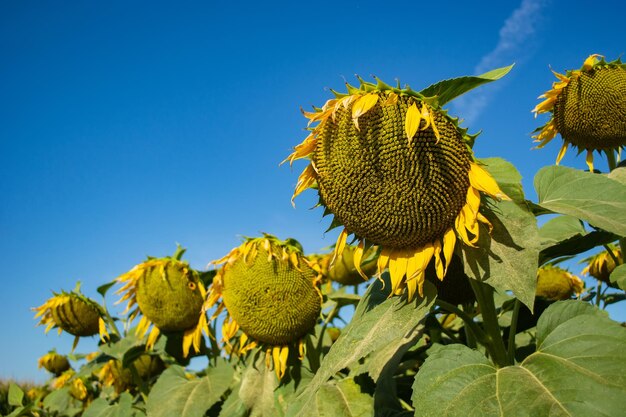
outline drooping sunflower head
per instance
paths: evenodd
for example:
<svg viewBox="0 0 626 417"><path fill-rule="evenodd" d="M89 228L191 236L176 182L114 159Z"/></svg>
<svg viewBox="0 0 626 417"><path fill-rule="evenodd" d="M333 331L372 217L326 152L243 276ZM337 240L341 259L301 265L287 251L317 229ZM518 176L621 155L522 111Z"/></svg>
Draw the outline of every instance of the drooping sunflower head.
<svg viewBox="0 0 626 417"><path fill-rule="evenodd" d="M148 338L147 347L153 346L160 332L184 332L183 343L183 353L186 358L192 345L195 351L199 353L203 330L208 334L206 316L202 308L206 292L197 272L190 268L188 263L180 260L185 250L179 248L173 257L159 258L150 258L116 279L124 285L117 293L123 295L119 302L128 301L126 312L130 312L130 320L141 314L141 319L137 327L137 334L142 336L146 334L150 326L154 324Z"/></svg>
<svg viewBox="0 0 626 417"><path fill-rule="evenodd" d="M479 222L489 223L479 211L481 192L494 196L504 197L492 177L474 161L471 145L475 139L439 106L435 97L428 98L410 89L393 88L379 81L376 85L362 81L359 88L348 85L348 94L335 93L335 97L313 112L305 114L310 124L316 123L310 134L286 160L292 161L308 156L310 163L300 176L293 197L307 188L317 186L321 205L334 216L334 223L345 226L336 244L336 257L342 253L349 233L360 242L353 255L355 267L359 270L365 248L372 244L382 247L378 265L379 272L389 266L394 294L398 294L407 288L409 299L422 292L425 269L431 259L436 258L438 278L444 278L458 235L464 243L473 246L478 240Z"/></svg>
<svg viewBox="0 0 626 417"><path fill-rule="evenodd" d="M100 338L104 341L108 334L103 318L104 314L103 308L96 302L83 295L80 291L80 283L78 283L75 289L71 292L66 292L56 293L42 305L33 309L36 313L35 318L40 318L38 325L46 325L46 333L52 328L57 327L60 334L62 330L72 335L76 336L74 346L75 347L79 337L85 337L100 334Z"/></svg>
<svg viewBox="0 0 626 417"><path fill-rule="evenodd" d="M553 85L551 89L538 98L545 99L533 109L534 114L550 113L551 117L547 124L537 129L536 142L540 142L537 148L543 147L559 133L563 139L564 143L557 157L558 165L569 145L578 148L580 152L587 149L587 162L589 169L593 172L593 151L620 149L626 145L626 65L617 60L607 63L601 55L594 54L587 58L580 69L568 71L564 74L554 73L558 80Z"/></svg>
<svg viewBox="0 0 626 417"><path fill-rule="evenodd" d="M550 300L564 300L569 299L573 294L579 295L584 291L584 283L580 278L561 268L551 265L547 265L538 269L537 278L536 296Z"/></svg>
<svg viewBox="0 0 626 417"><path fill-rule="evenodd" d="M124 367L122 362L117 359L111 359L103 365L97 375L98 378L104 386L113 386L117 394L131 389L136 386L133 376L133 371L128 367ZM165 365L159 356L144 353L132 362L133 366L138 378L143 381L147 381L152 378L158 375L165 369Z"/></svg>
<svg viewBox="0 0 626 417"><path fill-rule="evenodd" d="M230 340L236 337L241 330L236 342L237 348L230 347L230 352L243 353L259 345L266 347L268 362L273 358L275 370L280 379L285 371L290 346L299 342L299 349L303 349L302 338L313 329L319 318L321 309L321 294L317 287L320 276L309 264L303 254L300 246L293 239L282 241L273 236L266 234L262 237L245 239L244 243L213 264L222 266L217 272L209 292L207 308L218 305L217 310L212 318L216 318L224 308L227 314L222 326L223 340L230 346Z"/></svg>
<svg viewBox="0 0 626 417"><path fill-rule="evenodd" d="M623 255L620 248L612 244L606 246L611 252L605 250L582 261L588 265L583 269L582 274L589 275L608 284L611 284L610 275L617 266L623 264Z"/></svg>
<svg viewBox="0 0 626 417"><path fill-rule="evenodd" d="M38 359L38 368L44 368L48 371L52 373L56 376L60 376L64 372L70 369L70 364L66 356L58 354L54 351L51 351L44 355Z"/></svg>
<svg viewBox="0 0 626 417"><path fill-rule="evenodd" d="M343 285L357 285L367 280L376 273L377 266L376 247L369 248L362 256L364 259L361 265L361 271L357 270L354 264L354 255L356 247L347 244L344 250L333 262L334 253L330 253L323 255L310 255L309 258L318 268L324 277L332 281L337 282Z"/></svg>

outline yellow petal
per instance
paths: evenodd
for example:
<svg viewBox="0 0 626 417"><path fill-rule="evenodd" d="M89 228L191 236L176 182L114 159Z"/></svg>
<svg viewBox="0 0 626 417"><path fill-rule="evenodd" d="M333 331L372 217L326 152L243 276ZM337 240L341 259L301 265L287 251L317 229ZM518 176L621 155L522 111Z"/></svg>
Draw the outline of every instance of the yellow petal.
<svg viewBox="0 0 626 417"><path fill-rule="evenodd" d="M297 185L291 200L293 206L295 207L294 199L298 195L303 191L308 188L314 184L317 178L317 174L314 169L313 164L309 164L305 169L300 175L298 179Z"/></svg>
<svg viewBox="0 0 626 417"><path fill-rule="evenodd" d="M557 132L556 126L553 119L549 123L544 126L539 134L534 138L536 138L535 142L542 142L534 148L539 149L544 147L548 143L556 136Z"/></svg>
<svg viewBox="0 0 626 417"><path fill-rule="evenodd" d="M362 270L361 266L361 262L364 251L364 240L361 240L357 247L354 249L353 256L353 260L354 266L357 271L361 277L365 280L369 279L368 278L364 273Z"/></svg>
<svg viewBox="0 0 626 417"><path fill-rule="evenodd" d="M337 240L335 247L334 254L329 266L329 270L333 266L336 260L340 257L343 252L345 248L346 243L348 234L347 230L344 228L340 234Z"/></svg>
<svg viewBox="0 0 626 417"><path fill-rule="evenodd" d="M382 106L393 105L397 104L398 100L398 96L396 93L392 92L390 92L387 97Z"/></svg>
<svg viewBox="0 0 626 417"><path fill-rule="evenodd" d="M314 151L317 145L317 138L313 132L301 143L294 148L294 152L285 159L281 164L287 161L287 159L291 166L295 160L302 158L307 156Z"/></svg>
<svg viewBox="0 0 626 417"><path fill-rule="evenodd" d="M593 157L593 150L589 149L587 151L586 159L586 163L589 169L589 171L593 173L594 172Z"/></svg>
<svg viewBox="0 0 626 417"><path fill-rule="evenodd" d="M463 242L467 245L471 247L476 247L472 242L467 233L465 225L466 221L465 216L465 210L462 209L457 216L455 220L455 229L458 234Z"/></svg>
<svg viewBox="0 0 626 417"><path fill-rule="evenodd" d="M562 82L567 83L569 83L570 79L570 78L565 75L558 73L553 70L551 70L554 75Z"/></svg>
<svg viewBox="0 0 626 417"><path fill-rule="evenodd" d="M146 348L147 350L152 349L160 333L160 330L155 326L154 325L148 337L146 344Z"/></svg>
<svg viewBox="0 0 626 417"><path fill-rule="evenodd" d="M560 162L564 156L567 150L568 146L568 142L564 142L557 156L556 161L556 165L559 165Z"/></svg>
<svg viewBox="0 0 626 417"><path fill-rule="evenodd" d="M378 94L374 93L369 93L361 97L356 100L352 108L352 118L356 128L359 129L358 122L358 118L368 112L372 108L374 107L378 100Z"/></svg>
<svg viewBox="0 0 626 417"><path fill-rule="evenodd" d="M456 235L453 228L449 228L444 235L443 240L443 254L445 261L444 277L447 273L447 270L452 260L455 245L456 241Z"/></svg>
<svg viewBox="0 0 626 417"><path fill-rule="evenodd" d="M550 111L554 108L554 104L556 100L556 97L551 97L538 104L533 108L532 112L535 113L535 118L540 113L544 113Z"/></svg>
<svg viewBox="0 0 626 417"><path fill-rule="evenodd" d="M470 164L469 178L471 186L492 196L507 200L511 199L502 192L496 182L490 174L476 163L472 162Z"/></svg>
<svg viewBox="0 0 626 417"><path fill-rule="evenodd" d="M597 57L603 57L602 55L596 54L591 54L584 62L582 68L582 70L587 71L593 68L593 67L598 60Z"/></svg>
<svg viewBox="0 0 626 417"><path fill-rule="evenodd" d="M407 136L410 145L414 136L418 129L421 120L421 116L419 110L414 102L407 110L406 114L405 123L405 132Z"/></svg>
<svg viewBox="0 0 626 417"><path fill-rule="evenodd" d="M385 248L383 248L377 262L378 272L379 276L386 269L388 264L389 264L389 258L390 250Z"/></svg>
<svg viewBox="0 0 626 417"><path fill-rule="evenodd" d="M426 122L424 126L423 126L421 130L425 130L430 126L431 120L430 114L427 105L424 103L422 106L421 112L421 116L425 121Z"/></svg>
<svg viewBox="0 0 626 417"><path fill-rule="evenodd" d="M99 329L99 334L100 340L104 343L106 343L107 339L110 339L110 336L106 328L106 326L104 321L101 317L98 319Z"/></svg>
<svg viewBox="0 0 626 417"><path fill-rule="evenodd" d="M441 258L442 246L440 240L436 240L433 244L434 249L435 265L436 274L439 280L443 280L445 273L443 262Z"/></svg>
<svg viewBox="0 0 626 417"><path fill-rule="evenodd" d="M136 335L140 337L144 337L148 330L148 329L151 324L150 320L145 316L142 316L138 325L137 326L136 331Z"/></svg>
<svg viewBox="0 0 626 417"><path fill-rule="evenodd" d="M431 112L431 126L437 140L436 143L438 143L440 139L440 134L435 122L435 120L433 115Z"/></svg>
<svg viewBox="0 0 626 417"><path fill-rule="evenodd" d="M391 253L389 257L389 270L392 287L392 293L396 293L400 289L407 271L407 266L408 260L405 252L400 250L396 250Z"/></svg>

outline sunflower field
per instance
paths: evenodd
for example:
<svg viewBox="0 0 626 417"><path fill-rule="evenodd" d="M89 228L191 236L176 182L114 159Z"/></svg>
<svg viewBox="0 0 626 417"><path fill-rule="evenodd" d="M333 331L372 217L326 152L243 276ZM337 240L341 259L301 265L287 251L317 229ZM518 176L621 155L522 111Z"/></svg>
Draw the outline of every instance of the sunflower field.
<svg viewBox="0 0 626 417"><path fill-rule="evenodd" d="M43 352L38 364L51 374L46 385L24 389L12 383L2 391L0 413L9 416L148 416L152 417L337 416L626 416L626 327L610 318L605 308L626 299L626 165L619 159L626 142L626 64L591 54L581 67L556 76L551 88L546 73L546 89L533 112L545 122L534 133L538 149L553 139L564 142L555 164L538 170L533 180L538 201L527 200L518 170L502 158L481 158L472 150L479 137L463 126L462 115L450 115L445 106L461 94L504 77L513 66L495 69L484 74L444 80L419 90L360 78L305 115L309 133L282 162L301 169L293 195L317 192L319 214L330 217L340 236L326 253L307 253L296 239L265 234L246 238L227 254L209 254L207 270L194 270L184 259L184 249L141 260L98 288L98 294L85 295L78 284L72 291L60 290L32 310L40 326L75 337L72 352ZM586 171L558 165L570 146L585 156ZM81 353L80 338L99 337L98 351ZM192 370L189 360L200 357L209 361L204 370ZM593 167L600 159L608 164L608 173Z"/></svg>

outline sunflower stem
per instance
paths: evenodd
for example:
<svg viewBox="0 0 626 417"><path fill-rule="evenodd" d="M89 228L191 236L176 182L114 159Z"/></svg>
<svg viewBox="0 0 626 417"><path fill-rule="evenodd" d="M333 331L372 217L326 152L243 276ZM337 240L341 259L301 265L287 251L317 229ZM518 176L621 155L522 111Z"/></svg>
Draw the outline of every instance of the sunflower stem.
<svg viewBox="0 0 626 417"><path fill-rule="evenodd" d="M464 326L464 330L468 347L475 349L477 348L477 343L476 338L470 329L466 326ZM463 306L463 312L467 314L470 306L466 304L464 305ZM473 304L471 305L472 309L473 309Z"/></svg>
<svg viewBox="0 0 626 417"><path fill-rule="evenodd" d="M509 365L508 357L497 319L492 287L479 281L469 279L470 283L475 293L482 317L484 327L486 334L486 341L485 346L493 362L499 367L503 367Z"/></svg>
<svg viewBox="0 0 626 417"><path fill-rule="evenodd" d="M515 350L516 348L515 343L515 339L517 331L517 325L520 308L521 304L519 300L515 299L510 328L509 329L509 334L507 347L508 359L509 363L513 364L515 360Z"/></svg>
<svg viewBox="0 0 626 417"><path fill-rule="evenodd" d="M468 314L461 310L457 306L438 299L435 302L439 307L451 313L454 313L464 321L467 334L472 336L472 341L475 343L476 340L480 341L481 345L487 343L487 336L481 328L477 324ZM468 336L468 345L470 339Z"/></svg>
<svg viewBox="0 0 626 417"><path fill-rule="evenodd" d="M602 297L601 291L602 285L602 281L598 280L597 282L596 293L596 298L595 303L598 308L600 308L600 304Z"/></svg>

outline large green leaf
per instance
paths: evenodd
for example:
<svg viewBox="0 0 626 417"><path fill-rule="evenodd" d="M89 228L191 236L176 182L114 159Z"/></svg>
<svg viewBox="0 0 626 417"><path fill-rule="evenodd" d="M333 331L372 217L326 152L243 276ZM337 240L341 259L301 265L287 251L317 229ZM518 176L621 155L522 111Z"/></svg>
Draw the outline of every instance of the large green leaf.
<svg viewBox="0 0 626 417"><path fill-rule="evenodd" d="M107 400L103 398L99 398L93 401L83 414L82 417L142 417L146 415L142 411L133 408L132 401L132 397L129 393L125 392L120 395L118 403L114 404L109 404Z"/></svg>
<svg viewBox="0 0 626 417"><path fill-rule="evenodd" d="M558 166L549 166L541 169L535 177L534 182L539 199L539 205L555 212L569 215L588 222L593 225L621 236L626 236L626 185L607 176L580 171L570 168Z"/></svg>
<svg viewBox="0 0 626 417"><path fill-rule="evenodd" d="M412 303L407 303L405 297L389 297L390 284L388 275L384 274L385 283L384 288L380 280L372 283L357 307L352 320L343 330L341 335L329 351L315 375L304 391L289 409L288 416L299 416L316 402L318 390L327 382L329 378L342 369L347 368L355 364L362 358L388 345L406 342L406 337L414 334L421 325L422 320L428 312L434 301L435 289L430 283L425 283L424 290L425 299L417 297Z"/></svg>
<svg viewBox="0 0 626 417"><path fill-rule="evenodd" d="M64 417L71 417L80 414L82 411L82 403L70 395L69 388L66 386L62 388L54 390L43 399L43 408L51 414L53 415L57 414Z"/></svg>
<svg viewBox="0 0 626 417"><path fill-rule="evenodd" d="M540 245L542 250L555 245L561 242L577 236L585 236L587 233L581 221L574 217L562 215L548 220L539 230Z"/></svg>
<svg viewBox="0 0 626 417"><path fill-rule="evenodd" d="M422 366L415 380L412 400L416 410L415 416L475 417L560 416L582 417L593 416L622 416L626 407L626 330L600 311L580 301L565 301L556 303L547 309L540 319L537 328L537 351L529 355L519 364L498 369L479 352L460 345L449 345L433 352Z"/></svg>
<svg viewBox="0 0 626 417"><path fill-rule="evenodd" d="M166 417L170 416L187 417L202 417L209 408L219 401L221 397L229 387L233 376L233 367L222 361L218 361L217 366L208 368L206 376L192 379L188 379L183 368L179 366L170 366L159 378L149 394L146 409L149 417Z"/></svg>
<svg viewBox="0 0 626 417"><path fill-rule="evenodd" d="M522 176L512 163L498 157L494 157L490 158L479 158L478 160L496 181L502 191L514 201L519 202L524 202L525 199L523 189L521 184Z"/></svg>
<svg viewBox="0 0 626 417"><path fill-rule="evenodd" d="M535 218L531 211L522 204L519 205L510 201L501 201L492 204L492 208L484 213L494 227L490 235L485 228L481 228L480 238L475 249L461 244L463 255L465 273L471 278L487 283L501 292L511 290L519 300L532 310L535 296L536 276L539 248L538 231Z"/></svg>
<svg viewBox="0 0 626 417"><path fill-rule="evenodd" d="M339 381L330 381L322 385L316 394L316 400L311 403L311 406L303 410L299 416L304 417L323 417L327 416L340 417L369 417L373 415L373 399L369 395L362 393L359 386L351 379L347 378Z"/></svg>
<svg viewBox="0 0 626 417"><path fill-rule="evenodd" d="M614 269L610 276L610 280L611 282L616 284L619 288L626 291L626 264L623 264Z"/></svg>
<svg viewBox="0 0 626 417"><path fill-rule="evenodd" d="M421 94L427 97L437 97L439 105L443 105L455 98L481 85L500 79L512 69L513 65L496 69L477 76L466 76L440 81L420 91Z"/></svg>

